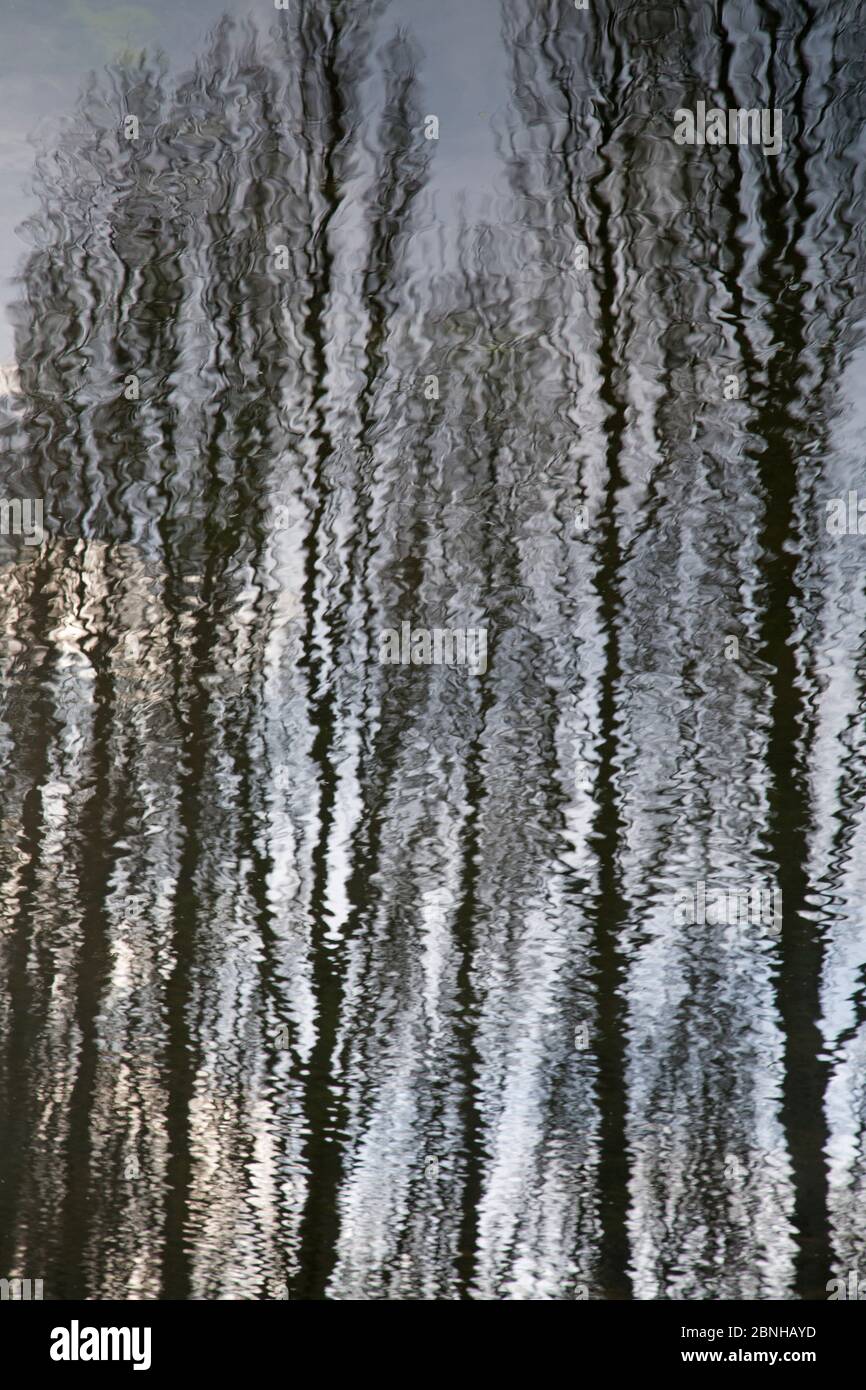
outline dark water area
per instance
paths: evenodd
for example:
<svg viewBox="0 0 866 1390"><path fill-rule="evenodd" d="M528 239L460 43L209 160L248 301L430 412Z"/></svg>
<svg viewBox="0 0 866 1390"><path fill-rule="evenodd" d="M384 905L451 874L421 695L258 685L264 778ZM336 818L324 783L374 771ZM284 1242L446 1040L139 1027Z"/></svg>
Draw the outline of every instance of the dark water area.
<svg viewBox="0 0 866 1390"><path fill-rule="evenodd" d="M9 129L0 146L16 226L0 219L8 336L0 413L0 757L0 1276L41 1279L50 1299L574 1300L818 1300L853 1271L866 1279L866 344L864 4L570 2L321 0L28 6L0 0ZM676 111L778 112L779 150L764 143L678 143ZM450 663L416 634L460 633Z"/></svg>

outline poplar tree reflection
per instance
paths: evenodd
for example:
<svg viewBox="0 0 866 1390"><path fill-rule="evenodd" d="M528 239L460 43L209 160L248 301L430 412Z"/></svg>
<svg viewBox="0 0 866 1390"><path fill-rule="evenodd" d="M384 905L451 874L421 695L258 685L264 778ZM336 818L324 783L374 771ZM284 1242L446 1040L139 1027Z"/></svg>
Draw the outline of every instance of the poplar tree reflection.
<svg viewBox="0 0 866 1390"><path fill-rule="evenodd" d="M46 544L4 551L0 726L8 795L1 825L3 1002L0 1017L0 1274L43 1277L50 1297L615 1298L825 1297L827 1280L858 1267L864 1229L862 906L856 851L862 836L863 581L855 548L822 527L822 504L857 482L862 251L849 234L863 176L853 163L863 92L845 85L856 30L841 10L781 27L766 4L707 18L598 3L590 11L505 0L502 31L513 99L497 124L503 185L488 218L438 219L420 51L379 6L333 0L276 12L269 35L224 20L195 68L178 80L160 57L131 58L88 86L73 120L36 166L40 199L16 312L20 389L2 401L0 444L21 495L45 499ZM782 151L678 146L671 113L706 95L722 106L784 109ZM674 921L676 894L700 881L781 888L781 938ZM487 632L485 671L378 664L379 634L400 624ZM765 89L751 86L756 32L774 37Z"/></svg>

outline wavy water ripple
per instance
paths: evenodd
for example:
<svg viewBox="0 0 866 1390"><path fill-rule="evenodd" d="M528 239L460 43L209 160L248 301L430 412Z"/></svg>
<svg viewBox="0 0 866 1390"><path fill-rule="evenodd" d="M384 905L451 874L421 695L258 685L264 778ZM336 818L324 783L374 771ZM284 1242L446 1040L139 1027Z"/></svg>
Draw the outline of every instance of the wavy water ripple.
<svg viewBox="0 0 866 1390"><path fill-rule="evenodd" d="M44 542L0 536L0 747L6 792L0 830L0 1273L43 1278L51 1298L432 1300L816 1298L862 1264L866 1224L866 878L864 874L864 536L828 530L828 503L866 489L862 392L866 273L856 212L863 193L862 6L684 5L669 11L505 0L488 15L502 77L482 186L454 194L453 129L430 140L430 27L418 7L312 1L266 17L222 17L186 72L151 50L114 62L86 86L73 116L39 146L14 316L16 363L1 375L4 496L45 499ZM672 140L672 112L703 97L721 106L781 108L787 136L776 158L752 147L690 148ZM381 633L402 625L487 632L485 668L381 663ZM780 893L777 917L709 924L679 907L698 888Z"/></svg>

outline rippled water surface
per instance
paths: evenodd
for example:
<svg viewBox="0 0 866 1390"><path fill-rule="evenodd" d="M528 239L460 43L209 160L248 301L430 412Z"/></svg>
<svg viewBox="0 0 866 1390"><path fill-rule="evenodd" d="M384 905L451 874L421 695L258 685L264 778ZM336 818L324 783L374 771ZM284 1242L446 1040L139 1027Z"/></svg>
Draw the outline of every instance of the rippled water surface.
<svg viewBox="0 0 866 1390"><path fill-rule="evenodd" d="M551 3L547 0L310 0L123 5L3 1L0 268L7 270L0 436L3 499L42 500L45 532L0 536L0 1274L44 1279L46 1298L429 1300L826 1298L829 1280L866 1267L866 587L864 289L864 5L853 3ZM782 148L677 144L673 112L696 105L781 111ZM483 630L486 659L450 664L383 663L383 632ZM724 889L772 909L725 917L700 907Z"/></svg>

